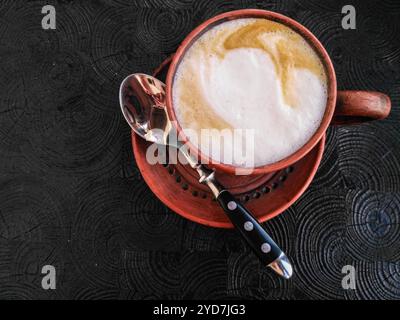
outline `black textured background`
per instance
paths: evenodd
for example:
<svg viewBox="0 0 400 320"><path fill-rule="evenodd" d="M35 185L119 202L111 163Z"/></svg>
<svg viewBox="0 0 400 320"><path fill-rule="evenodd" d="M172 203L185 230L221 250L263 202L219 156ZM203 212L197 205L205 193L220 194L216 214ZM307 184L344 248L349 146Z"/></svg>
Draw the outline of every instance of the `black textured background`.
<svg viewBox="0 0 400 320"><path fill-rule="evenodd" d="M0 4L0 298L96 299L193 298L311 299L318 298L363 299L400 298L400 92L400 1L392 1L266 1L246 0L224 1L153 0L135 1L111 0L83 1L28 1L2 0ZM224 11L247 7L262 8L283 13L297 20L313 31L331 54L337 73L339 88L379 90L391 95L394 109L388 119L361 126L330 129L323 162L309 190L286 212L266 225L293 260L296 272L292 280L284 281L259 264L234 231L209 228L187 221L169 210L149 191L135 165L130 142L130 133L120 114L117 97L119 84L126 75L135 72L150 72L175 49L188 32L204 20ZM41 30L41 6L52 3L57 11L57 30ZM57 289L46 291L41 288L41 269L46 263L57 267ZM357 30L341 29L341 9L344 4L353 4L357 11ZM341 268L348 263L354 265L357 272L357 290L341 289Z"/></svg>

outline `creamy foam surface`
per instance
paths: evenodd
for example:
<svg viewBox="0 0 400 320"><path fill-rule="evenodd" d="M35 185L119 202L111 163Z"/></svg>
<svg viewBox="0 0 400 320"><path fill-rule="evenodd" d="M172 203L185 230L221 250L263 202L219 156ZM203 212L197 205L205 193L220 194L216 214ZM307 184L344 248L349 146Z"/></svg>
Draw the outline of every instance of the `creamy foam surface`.
<svg viewBox="0 0 400 320"><path fill-rule="evenodd" d="M255 141L236 144L225 141L221 146L215 145L211 148L203 143L197 145L202 152L217 161L241 167L253 167L274 163L294 153L306 143L317 130L324 115L327 99L327 78L321 61L310 45L298 34L282 24L263 19L238 19L217 25L205 33L189 48L177 69L173 84L173 103L178 120L185 133L190 136L194 132L201 136L201 129L232 130L236 129L251 130ZM254 153L238 159L226 157L225 154L233 154L239 150L245 155L245 145L254 145ZM242 141L246 139L244 131L238 133Z"/></svg>

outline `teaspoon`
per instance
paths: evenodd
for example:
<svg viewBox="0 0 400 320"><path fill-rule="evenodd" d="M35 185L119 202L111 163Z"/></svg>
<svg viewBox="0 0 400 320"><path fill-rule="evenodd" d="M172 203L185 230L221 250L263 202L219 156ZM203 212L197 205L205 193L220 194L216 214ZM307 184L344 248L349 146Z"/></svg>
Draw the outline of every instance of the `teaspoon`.
<svg viewBox="0 0 400 320"><path fill-rule="evenodd" d="M165 96L165 84L153 77L143 74L132 74L123 80L120 87L119 97L121 110L126 120L133 131L147 141L176 148L181 152L191 167L199 173L199 182L208 186L218 202L233 224L263 264L269 267L282 277L289 279L293 273L292 265L286 255L273 240L262 226L247 209L238 202L231 193L218 183L213 171L201 164L189 154L183 143L169 138L176 130L170 121L166 111Z"/></svg>

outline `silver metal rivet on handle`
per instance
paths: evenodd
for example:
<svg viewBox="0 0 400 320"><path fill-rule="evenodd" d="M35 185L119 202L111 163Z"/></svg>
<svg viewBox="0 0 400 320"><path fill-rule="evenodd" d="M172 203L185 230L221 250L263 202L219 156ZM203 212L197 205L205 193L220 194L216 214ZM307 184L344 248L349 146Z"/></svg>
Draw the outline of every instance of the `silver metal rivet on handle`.
<svg viewBox="0 0 400 320"><path fill-rule="evenodd" d="M227 205L228 209L232 211L236 209L237 207L237 206L236 202L232 201L229 201Z"/></svg>
<svg viewBox="0 0 400 320"><path fill-rule="evenodd" d="M244 223L244 229L247 231L252 231L254 227L253 223L249 221L248 221Z"/></svg>
<svg viewBox="0 0 400 320"><path fill-rule="evenodd" d="M271 246L267 243L263 243L261 247L261 251L264 253L269 253L271 250Z"/></svg>

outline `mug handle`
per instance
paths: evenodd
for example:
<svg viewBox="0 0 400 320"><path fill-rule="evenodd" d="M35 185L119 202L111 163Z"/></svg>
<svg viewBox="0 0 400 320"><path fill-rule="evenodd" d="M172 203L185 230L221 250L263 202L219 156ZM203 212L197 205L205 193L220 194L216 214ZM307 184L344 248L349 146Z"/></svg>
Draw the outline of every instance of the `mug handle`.
<svg viewBox="0 0 400 320"><path fill-rule="evenodd" d="M374 91L352 91L346 90L337 92L337 100L334 115L331 124L336 125L358 124L367 121L383 119L389 115L391 108L391 100L386 94Z"/></svg>

